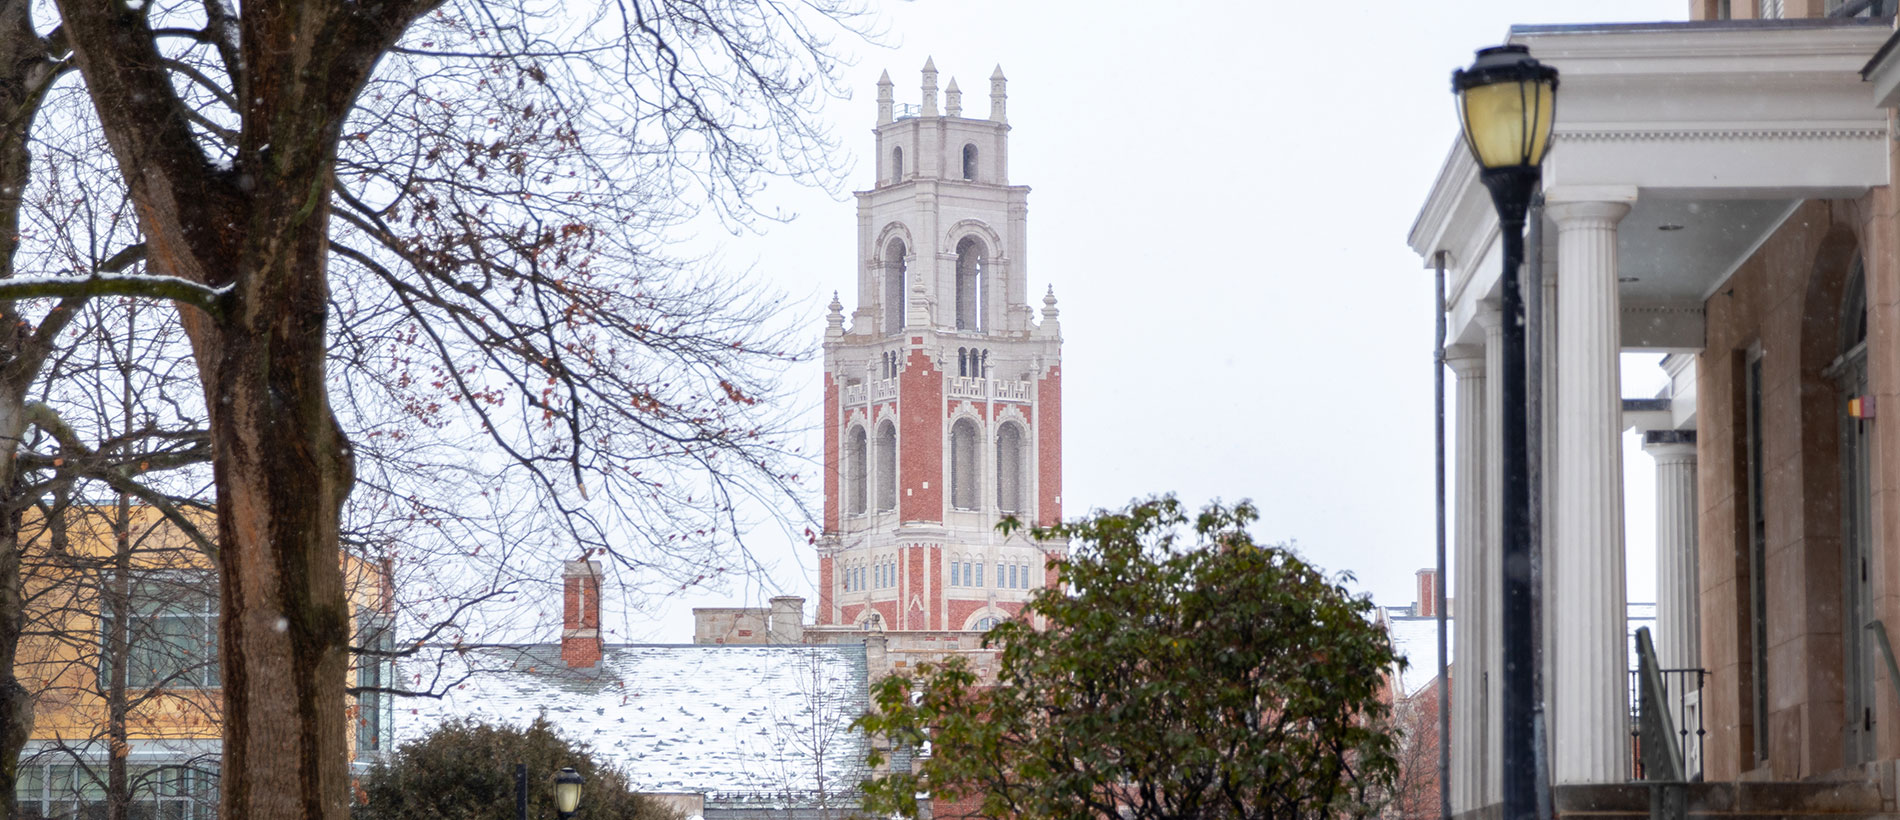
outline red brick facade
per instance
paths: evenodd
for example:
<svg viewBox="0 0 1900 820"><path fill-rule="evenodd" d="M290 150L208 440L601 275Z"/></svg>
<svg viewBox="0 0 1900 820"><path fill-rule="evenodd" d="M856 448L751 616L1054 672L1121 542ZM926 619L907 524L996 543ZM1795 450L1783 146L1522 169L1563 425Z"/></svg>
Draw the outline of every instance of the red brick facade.
<svg viewBox="0 0 1900 820"><path fill-rule="evenodd" d="M1038 466L1038 523L1048 527L1061 521L1061 447L1061 365L1056 363L1038 382L1037 424L1039 461Z"/></svg>
<svg viewBox="0 0 1900 820"><path fill-rule="evenodd" d="M592 668L602 657L600 594L600 568L597 562L584 560L565 562L563 574L564 598L561 652L564 661L570 668Z"/></svg>
<svg viewBox="0 0 1900 820"><path fill-rule="evenodd" d="M900 476L898 507L903 521L939 521L943 520L944 428L942 414L933 412L904 413L900 420ZM942 405L942 374L935 370L928 354L921 347L922 337L910 337L911 346L899 379L902 406L912 408L934 408Z"/></svg>

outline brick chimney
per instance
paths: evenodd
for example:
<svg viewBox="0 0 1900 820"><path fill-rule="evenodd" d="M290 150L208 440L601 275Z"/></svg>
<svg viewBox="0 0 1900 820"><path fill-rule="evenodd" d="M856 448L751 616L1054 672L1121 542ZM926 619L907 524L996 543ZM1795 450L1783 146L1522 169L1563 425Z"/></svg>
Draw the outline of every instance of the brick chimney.
<svg viewBox="0 0 1900 820"><path fill-rule="evenodd" d="M1439 581L1436 569L1419 569L1416 574L1417 588L1414 610L1415 615L1421 617L1435 617L1439 590Z"/></svg>
<svg viewBox="0 0 1900 820"><path fill-rule="evenodd" d="M592 560L564 561L563 570L564 592L564 610L561 652L564 662L571 668L593 668L602 657L600 593L601 566Z"/></svg>

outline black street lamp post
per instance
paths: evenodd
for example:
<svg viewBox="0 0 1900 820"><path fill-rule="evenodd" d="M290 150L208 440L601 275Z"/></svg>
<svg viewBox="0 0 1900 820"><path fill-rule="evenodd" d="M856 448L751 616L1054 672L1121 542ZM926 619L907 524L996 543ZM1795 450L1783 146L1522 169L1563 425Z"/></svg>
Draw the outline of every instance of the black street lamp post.
<svg viewBox="0 0 1900 820"><path fill-rule="evenodd" d="M516 820L528 820L528 769L527 765L518 763L515 767L514 777L515 785L516 808L515 813Z"/></svg>
<svg viewBox="0 0 1900 820"><path fill-rule="evenodd" d="M1504 260L1501 278L1502 355L1501 360L1501 451L1502 609L1501 686L1503 820L1530 820L1536 816L1536 753L1533 729L1535 642L1531 573L1530 460L1528 441L1528 385L1526 375L1526 310L1520 279L1526 211L1541 178L1540 166L1549 146L1559 72L1535 60L1524 46L1506 45L1480 50L1472 66L1452 74L1465 141L1481 169L1479 177L1490 193L1499 218Z"/></svg>

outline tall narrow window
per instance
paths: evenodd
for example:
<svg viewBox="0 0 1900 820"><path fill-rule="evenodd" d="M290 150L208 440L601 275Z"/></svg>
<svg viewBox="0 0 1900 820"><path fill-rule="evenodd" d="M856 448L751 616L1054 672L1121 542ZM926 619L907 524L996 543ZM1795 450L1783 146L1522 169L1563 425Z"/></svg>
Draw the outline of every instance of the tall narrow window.
<svg viewBox="0 0 1900 820"><path fill-rule="evenodd" d="M903 153L901 147L894 147L892 153L892 175L891 180L892 184L896 184L902 181L904 176L904 168Z"/></svg>
<svg viewBox="0 0 1900 820"><path fill-rule="evenodd" d="M846 453L846 488L847 502L846 506L848 514L859 515L865 513L866 503L867 469L867 434L862 426L853 426L847 436Z"/></svg>
<svg viewBox="0 0 1900 820"><path fill-rule="evenodd" d="M977 174L978 150L974 144L966 144L962 151L962 179L972 181L976 180Z"/></svg>
<svg viewBox="0 0 1900 820"><path fill-rule="evenodd" d="M1874 547L1871 524L1871 422L1865 418L1864 403L1853 402L1869 393L1867 362L1867 317L1863 268L1857 259L1850 275L1840 317L1840 355L1830 369L1840 393L1841 492L1843 520L1842 565L1846 598L1842 603L1847 748L1849 764L1863 764L1877 756L1875 728L1878 699L1875 686L1877 649L1868 625L1876 619L1870 565Z"/></svg>
<svg viewBox="0 0 1900 820"><path fill-rule="evenodd" d="M375 753L389 750L393 726L393 698L384 690L394 684L393 652L395 648L394 631L386 616L369 609L359 609L357 615L358 632L357 645L378 654L364 653L356 657L358 694L356 757L360 760L373 759Z"/></svg>
<svg viewBox="0 0 1900 820"><path fill-rule="evenodd" d="M887 249L885 259L885 276L884 321L886 334L897 333L905 327L905 316L907 304L906 278L907 270L907 248L903 240L893 240Z"/></svg>
<svg viewBox="0 0 1900 820"><path fill-rule="evenodd" d="M953 426L951 437L952 507L962 510L977 509L978 499L977 485L979 478L976 461L979 453L977 443L978 437L977 426L971 419L959 419Z"/></svg>
<svg viewBox="0 0 1900 820"><path fill-rule="evenodd" d="M1014 423L1005 423L999 430L997 440L997 504L1000 511L1013 514L1022 510L1022 493L1023 439L1021 427Z"/></svg>
<svg viewBox="0 0 1900 820"><path fill-rule="evenodd" d="M1745 534L1748 553L1748 587L1754 751L1757 761L1767 761L1769 748L1768 708L1766 562L1766 522L1763 485L1764 469L1762 454L1762 358L1757 352L1745 365L1744 388L1745 435L1744 448L1747 508Z"/></svg>
<svg viewBox="0 0 1900 820"><path fill-rule="evenodd" d="M877 456L876 460L877 508L879 512L889 512L894 510L896 505L897 469L897 440L896 425L887 419L879 426L876 444Z"/></svg>
<svg viewBox="0 0 1900 820"><path fill-rule="evenodd" d="M985 253L982 243L974 237L967 237L957 244L956 281L956 313L958 330L982 331L981 315L982 279L985 260Z"/></svg>

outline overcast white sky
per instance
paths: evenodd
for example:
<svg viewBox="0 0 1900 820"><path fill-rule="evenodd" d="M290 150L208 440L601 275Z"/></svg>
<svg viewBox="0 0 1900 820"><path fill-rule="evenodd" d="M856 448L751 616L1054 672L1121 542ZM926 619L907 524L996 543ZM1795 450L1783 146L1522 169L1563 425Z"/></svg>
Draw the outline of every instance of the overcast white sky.
<svg viewBox="0 0 1900 820"><path fill-rule="evenodd" d="M825 114L857 161L851 187L868 188L876 77L888 68L900 103L919 101L919 67L932 55L945 83L957 77L969 108L987 113L987 76L999 62L1010 78L1011 182L1029 185L1030 289L1056 288L1064 331L1065 515L1170 491L1196 506L1212 498L1255 500L1263 513L1255 535L1270 541L1297 541L1302 554L1329 570L1351 571L1380 604L1403 605L1414 600L1413 572L1433 563L1432 275L1405 244L1408 229L1456 133L1448 73L1503 37L1511 24L1685 19L1688 0L1500 0L1328 2L1024 2L1020 0L921 0L882 5L890 48L853 47L852 99L830 101ZM710 236L731 264L752 264L795 300L816 343L833 289L853 308L855 203L782 184L769 191L770 202L799 216L756 237ZM759 603L779 590L811 598L815 561L804 543L761 530L754 540L776 557L775 588L734 588L676 599L661 614L632 616L621 641L690 641L692 607ZM1649 457L1629 451L1631 600L1654 600ZM1662 379L1649 360L1626 371L1627 395L1652 395ZM818 422L818 366L790 374Z"/></svg>

